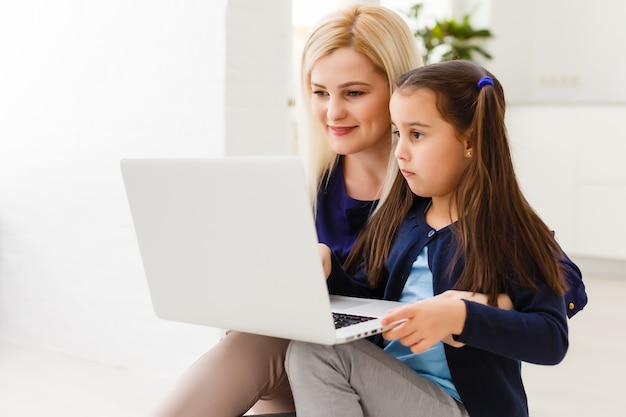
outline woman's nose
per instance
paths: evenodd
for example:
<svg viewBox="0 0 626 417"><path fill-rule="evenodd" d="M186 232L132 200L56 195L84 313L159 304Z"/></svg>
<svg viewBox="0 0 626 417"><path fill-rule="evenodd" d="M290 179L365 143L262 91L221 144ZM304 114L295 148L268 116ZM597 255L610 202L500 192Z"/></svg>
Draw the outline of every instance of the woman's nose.
<svg viewBox="0 0 626 417"><path fill-rule="evenodd" d="M327 113L327 117L329 121L334 121L343 119L346 115L345 107L343 101L339 98L335 98L331 97L328 101Z"/></svg>

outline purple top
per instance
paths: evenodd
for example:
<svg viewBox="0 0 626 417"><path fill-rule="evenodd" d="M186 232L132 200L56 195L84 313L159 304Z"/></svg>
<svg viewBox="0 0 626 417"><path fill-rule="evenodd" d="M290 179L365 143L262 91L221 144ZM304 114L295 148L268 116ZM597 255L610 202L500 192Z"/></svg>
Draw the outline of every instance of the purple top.
<svg viewBox="0 0 626 417"><path fill-rule="evenodd" d="M358 235L378 201L364 201L351 198L346 194L343 170L343 161L341 157L327 181L325 177L320 188L317 199L317 209L316 226L319 242L328 245L342 264L344 262Z"/></svg>

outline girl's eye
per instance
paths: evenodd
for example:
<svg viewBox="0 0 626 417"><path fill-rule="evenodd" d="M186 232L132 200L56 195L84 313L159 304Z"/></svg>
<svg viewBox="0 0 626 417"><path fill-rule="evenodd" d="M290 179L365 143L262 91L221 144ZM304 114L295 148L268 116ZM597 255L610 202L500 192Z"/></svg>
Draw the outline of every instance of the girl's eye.
<svg viewBox="0 0 626 417"><path fill-rule="evenodd" d="M364 94L362 91L348 91L347 94L350 97L358 97Z"/></svg>
<svg viewBox="0 0 626 417"><path fill-rule="evenodd" d="M315 90L311 92L313 93L312 94L319 97L323 97L329 94L325 91L321 90Z"/></svg>
<svg viewBox="0 0 626 417"><path fill-rule="evenodd" d="M424 136L423 133L416 131L415 131L411 133L413 139L418 140L422 138Z"/></svg>

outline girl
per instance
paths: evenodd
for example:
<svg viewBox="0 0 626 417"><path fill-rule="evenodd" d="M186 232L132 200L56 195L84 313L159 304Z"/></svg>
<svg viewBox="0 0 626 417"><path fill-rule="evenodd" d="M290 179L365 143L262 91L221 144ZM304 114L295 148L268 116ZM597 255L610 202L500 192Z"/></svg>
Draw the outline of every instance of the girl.
<svg viewBox="0 0 626 417"><path fill-rule="evenodd" d="M389 187L388 201L375 213L366 228L372 239L359 239L352 252L365 261L346 264L349 275L325 252L330 266L329 287L335 293L367 292L366 288L382 292L385 298L406 301L407 305L389 312L384 322L405 321L383 334L382 350L365 340L331 347L292 341L287 354L286 365L299 417L336 415L341 416L528 416L528 408L521 377L520 361L542 364L559 364L568 349L568 335L566 309L563 295L566 287L560 263L565 258L552 234L523 197L513 169L505 124L503 91L499 82L483 68L466 61L450 61L413 70L400 78L390 103L395 142L394 156L400 173ZM448 296L449 289L486 293L489 305ZM513 311L494 307L501 292L511 297Z"/></svg>
<svg viewBox="0 0 626 417"><path fill-rule="evenodd" d="M398 14L380 6L356 5L328 14L314 27L304 47L301 65L301 83L303 111L299 119L301 150L308 169L311 191L316 210L316 224L320 240L332 248L341 262L346 257L380 196L391 152L389 102L395 80L403 73L422 64L415 40L409 28ZM276 413L294 411L294 405L283 364L289 340L231 331L224 338L193 365L155 414L160 417L233 417L242 415L254 406L255 413Z"/></svg>

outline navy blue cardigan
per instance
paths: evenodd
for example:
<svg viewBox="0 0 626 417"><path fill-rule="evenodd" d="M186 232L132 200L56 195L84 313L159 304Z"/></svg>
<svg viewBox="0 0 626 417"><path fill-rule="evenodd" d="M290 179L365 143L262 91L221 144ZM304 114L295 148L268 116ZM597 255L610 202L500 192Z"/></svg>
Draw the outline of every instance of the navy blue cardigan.
<svg viewBox="0 0 626 417"><path fill-rule="evenodd" d="M465 300L467 314L463 333L454 337L458 341L464 343L465 347L457 348L445 345L445 352L452 378L463 403L471 416L524 417L528 416L527 400L521 377L521 361L549 365L557 364L563 359L568 348L568 328L564 297L557 295L539 280L539 287L536 291L529 288L517 288L509 294L515 309L508 311ZM422 249L428 244L428 263L433 275L434 294L439 294L453 287L455 282L446 278L446 270L454 253L455 241L452 231L447 227L436 231L425 222L424 213L428 199L417 198L414 207L398 230L386 264L386 276L381 284L375 288L368 286L366 276L361 272L351 277L344 272L338 260L334 257L332 271L328 281L329 291L334 294L398 300L409 274L412 264Z"/></svg>

